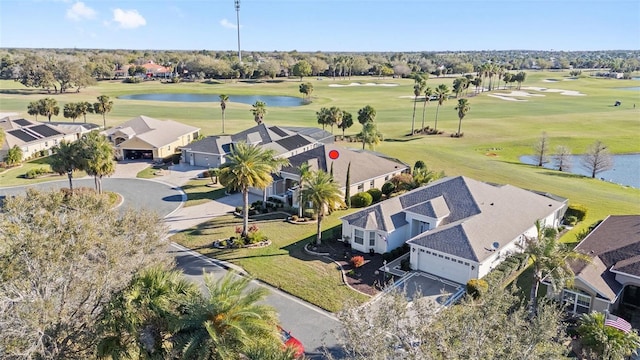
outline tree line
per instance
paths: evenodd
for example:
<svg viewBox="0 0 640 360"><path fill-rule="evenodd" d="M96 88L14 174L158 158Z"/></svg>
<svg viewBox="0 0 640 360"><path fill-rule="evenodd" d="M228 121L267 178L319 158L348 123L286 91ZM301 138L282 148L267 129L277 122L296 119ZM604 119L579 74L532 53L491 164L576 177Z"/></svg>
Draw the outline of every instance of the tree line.
<svg viewBox="0 0 640 360"><path fill-rule="evenodd" d="M508 71L562 69L600 69L628 73L640 70L640 51L562 52L526 51L428 52L394 53L373 52L361 53L304 53L295 51L283 52L246 52L242 62L238 61L237 53L229 51L164 51L52 49L2 49L0 53L0 78L17 80L27 87L40 88L55 92L65 92L73 88L78 91L98 80L118 78L115 72L127 68L126 75L131 76L144 73L142 66L150 61L168 67L175 78L186 77L192 79L242 79L287 76L323 76L348 78L361 75L392 76L406 77L413 73L426 73L436 76L480 72L489 65L498 65Z"/></svg>

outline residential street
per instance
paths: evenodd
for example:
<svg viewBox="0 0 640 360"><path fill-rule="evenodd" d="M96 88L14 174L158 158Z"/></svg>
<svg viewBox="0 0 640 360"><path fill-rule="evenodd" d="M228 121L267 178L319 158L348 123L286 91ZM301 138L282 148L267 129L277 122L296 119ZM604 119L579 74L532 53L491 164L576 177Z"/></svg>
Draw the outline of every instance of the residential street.
<svg viewBox="0 0 640 360"><path fill-rule="evenodd" d="M233 210L235 206L241 203L240 194L236 194L203 204L186 208L182 207L183 193L176 187L181 185L194 176L203 169L183 168L178 167L156 180L135 179L135 174L144 164L137 164L118 164L118 170L113 177L103 179L103 190L120 193L125 198L121 206L128 207L137 207L154 210L166 220L170 233L174 233ZM339 323L332 314L300 300L265 284L253 281L254 286L263 286L271 291L265 302L274 307L278 312L281 325L304 344L307 358L314 359L323 359L321 348L325 343L334 356L339 356L336 340L329 332L338 328ZM173 242L169 251L175 256L177 265L190 280L203 284L203 272L223 276L228 268L233 268L233 264L224 264L200 255ZM27 186L30 188L45 189L68 187L68 181L55 181ZM0 188L0 198L23 193L27 187ZM93 187L93 178L73 179L74 187ZM243 269L236 269L238 273Z"/></svg>

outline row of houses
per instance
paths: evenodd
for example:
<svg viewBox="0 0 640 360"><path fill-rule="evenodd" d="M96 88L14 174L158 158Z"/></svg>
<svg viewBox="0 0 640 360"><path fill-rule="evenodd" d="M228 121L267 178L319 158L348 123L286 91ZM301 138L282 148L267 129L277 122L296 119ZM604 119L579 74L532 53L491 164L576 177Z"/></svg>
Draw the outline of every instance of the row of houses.
<svg viewBox="0 0 640 360"><path fill-rule="evenodd" d="M569 200L551 194L537 192L503 184L492 184L461 176L445 178L342 217L342 238L356 251L385 253L408 243L411 269L463 285L472 278L482 278L511 254L521 251L525 238L536 236L536 220L546 227L560 227ZM236 143L243 142L273 150L276 156L289 159L290 164L273 175L274 182L265 190L251 189L256 194L278 198L297 208L301 165L308 164L312 170L331 172L344 193L348 184L352 194L380 187L392 177L409 170L409 166L401 161L375 152L345 148L334 144L334 135L316 128L272 126L263 123L233 135L210 136L199 140L200 129L173 121L139 116L103 132L114 144L118 159L159 159L179 153L183 162L205 168L219 167L226 162L226 156ZM640 309L640 216L609 216L575 248L594 259L590 264L577 263L572 265L576 276L575 287L553 295L564 301L573 312L607 311L614 312L624 308ZM13 145L21 146L26 156L53 146L62 140L75 140L96 125L88 124L54 124L34 122L25 119L8 117L0 120L0 125L7 135L1 151ZM346 182L348 170L350 174L350 185Z"/></svg>

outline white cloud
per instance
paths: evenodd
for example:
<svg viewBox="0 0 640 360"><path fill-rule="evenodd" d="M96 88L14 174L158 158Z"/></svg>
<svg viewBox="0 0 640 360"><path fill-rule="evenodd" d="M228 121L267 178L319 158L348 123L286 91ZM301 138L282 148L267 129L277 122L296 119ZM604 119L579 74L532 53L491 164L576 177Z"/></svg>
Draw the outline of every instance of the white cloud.
<svg viewBox="0 0 640 360"><path fill-rule="evenodd" d="M220 21L220 25L223 27L230 29L237 29L237 28L236 24L230 22L225 18Z"/></svg>
<svg viewBox="0 0 640 360"><path fill-rule="evenodd" d="M68 10L67 8L66 16L67 18L75 21L79 21L85 19L91 19L95 18L96 14L95 10L87 6L82 2L78 1L72 5Z"/></svg>
<svg viewBox="0 0 640 360"><path fill-rule="evenodd" d="M143 16L139 14L137 10L123 10L119 8L113 10L113 21L119 24L119 27L125 29L133 29L142 26L146 25L146 21Z"/></svg>

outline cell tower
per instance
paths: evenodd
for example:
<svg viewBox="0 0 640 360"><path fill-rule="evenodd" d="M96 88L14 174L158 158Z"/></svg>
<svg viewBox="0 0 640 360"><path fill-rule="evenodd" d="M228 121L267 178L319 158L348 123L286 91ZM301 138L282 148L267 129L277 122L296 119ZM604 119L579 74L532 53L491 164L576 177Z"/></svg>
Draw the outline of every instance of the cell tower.
<svg viewBox="0 0 640 360"><path fill-rule="evenodd" d="M239 18L240 4L240 0L234 0L237 18L237 36L238 48L238 52L239 62L242 63L241 51L240 44L240 27Z"/></svg>

